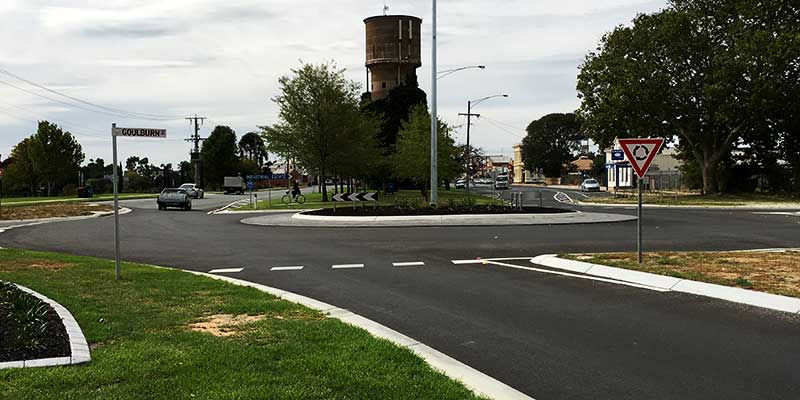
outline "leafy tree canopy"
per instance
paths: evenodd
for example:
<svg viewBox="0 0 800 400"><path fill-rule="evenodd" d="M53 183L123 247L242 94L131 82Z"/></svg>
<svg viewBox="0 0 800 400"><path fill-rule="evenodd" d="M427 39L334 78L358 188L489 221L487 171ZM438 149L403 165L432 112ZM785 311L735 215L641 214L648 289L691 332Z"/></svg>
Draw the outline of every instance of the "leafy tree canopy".
<svg viewBox="0 0 800 400"><path fill-rule="evenodd" d="M564 166L574 159L574 155L579 149L583 136L580 131L580 126L574 113L561 114L553 113L532 122L527 128L527 134L522 143L522 153L523 161L527 169L534 171L542 170L544 175L548 177L560 177Z"/></svg>

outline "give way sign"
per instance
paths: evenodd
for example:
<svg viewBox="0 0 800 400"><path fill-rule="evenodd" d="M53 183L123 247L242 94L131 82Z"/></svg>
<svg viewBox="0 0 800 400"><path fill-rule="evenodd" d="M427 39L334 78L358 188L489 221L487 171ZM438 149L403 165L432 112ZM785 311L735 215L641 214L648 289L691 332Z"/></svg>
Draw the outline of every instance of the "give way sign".
<svg viewBox="0 0 800 400"><path fill-rule="evenodd" d="M627 158L639 178L643 178L646 174L651 164L655 157L659 152L664 142L662 138L646 138L642 139L619 139L619 143Z"/></svg>

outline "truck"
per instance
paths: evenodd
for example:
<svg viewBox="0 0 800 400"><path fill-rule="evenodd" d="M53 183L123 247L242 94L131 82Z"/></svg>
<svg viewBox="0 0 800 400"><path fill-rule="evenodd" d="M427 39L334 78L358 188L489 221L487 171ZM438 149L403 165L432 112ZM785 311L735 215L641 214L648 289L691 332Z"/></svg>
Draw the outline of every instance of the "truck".
<svg viewBox="0 0 800 400"><path fill-rule="evenodd" d="M223 189L225 194L244 194L246 186L242 177L237 176L233 177L224 177L224 182Z"/></svg>

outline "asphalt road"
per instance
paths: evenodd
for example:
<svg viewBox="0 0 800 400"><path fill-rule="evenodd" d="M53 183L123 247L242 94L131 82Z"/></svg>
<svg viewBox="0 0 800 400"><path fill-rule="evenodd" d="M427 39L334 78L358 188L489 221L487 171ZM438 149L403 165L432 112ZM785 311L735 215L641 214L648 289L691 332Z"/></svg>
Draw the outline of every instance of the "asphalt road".
<svg viewBox="0 0 800 400"><path fill-rule="evenodd" d="M219 195L194 202L194 211L156 211L153 200L123 202L135 211L121 217L122 259L202 271L223 268L245 268L232 276L299 293L359 313L425 343L538 399L800 399L800 335L800 317L679 293L662 293L619 285L491 265L454 265L450 260L501 257L528 257L549 253L592 251L631 251L635 249L635 222L566 226L416 228L273 228L241 225L239 215L205 215L207 211L243 197ZM647 250L719 250L800 246L800 217L756 214L745 211L647 209L645 216L645 245ZM0 234L0 245L113 258L113 218L103 218L20 228ZM425 266L393 267L394 262L424 262ZM298 271L271 271L279 266L304 266ZM331 266L364 264L361 268L335 269ZM532 266L525 260L513 260L513 265Z"/></svg>

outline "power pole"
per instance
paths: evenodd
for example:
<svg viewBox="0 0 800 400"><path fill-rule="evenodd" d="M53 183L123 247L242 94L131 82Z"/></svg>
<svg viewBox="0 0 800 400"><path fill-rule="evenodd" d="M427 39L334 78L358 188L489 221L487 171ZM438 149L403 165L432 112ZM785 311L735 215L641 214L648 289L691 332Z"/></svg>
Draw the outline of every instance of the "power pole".
<svg viewBox="0 0 800 400"><path fill-rule="evenodd" d="M206 138L201 138L199 134L199 125L203 124L206 117L198 117L195 113L195 116L185 118L186 120L193 121L194 127L194 134L188 139L184 140L188 142L193 142L193 149L190 153L191 161L194 166L194 183L202 186L201 181L201 171L200 144Z"/></svg>
<svg viewBox="0 0 800 400"><path fill-rule="evenodd" d="M467 127L466 150L466 179L465 186L467 194L469 196L470 189L471 171L471 167L472 153L470 145L470 135L471 117L474 116L479 118L481 114L475 114L471 113L471 106L472 102L468 100L468 110L467 114L461 113L458 115L467 117Z"/></svg>

